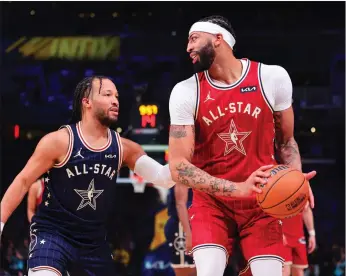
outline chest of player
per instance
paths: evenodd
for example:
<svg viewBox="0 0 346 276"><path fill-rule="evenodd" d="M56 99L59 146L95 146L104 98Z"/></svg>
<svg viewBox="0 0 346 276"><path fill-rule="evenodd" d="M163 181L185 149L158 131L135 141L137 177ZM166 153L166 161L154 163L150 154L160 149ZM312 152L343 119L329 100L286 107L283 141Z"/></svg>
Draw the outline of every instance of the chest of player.
<svg viewBox="0 0 346 276"><path fill-rule="evenodd" d="M81 216L90 219L90 211L95 218L98 219L94 211L102 212L108 208L107 205L111 200L115 192L119 159L118 154L110 149L102 152L91 152L84 148L81 150L77 148L72 151L70 159L62 168L52 168L47 176L48 180L48 188L47 201L50 208L59 208L59 204L63 205L65 209L72 213L76 212ZM52 201L53 198L57 199Z"/></svg>
<svg viewBox="0 0 346 276"><path fill-rule="evenodd" d="M201 86L200 91L200 101L198 109L197 121L201 128L203 128L209 131L214 128L222 128L226 125L230 124L231 120L248 128L255 128L259 125L265 123L273 123L273 118L272 113L263 98L260 86L258 82L250 83L245 82L234 88L226 90L219 90L207 85Z"/></svg>
<svg viewBox="0 0 346 276"><path fill-rule="evenodd" d="M79 181L79 179L87 177L88 178L92 178L96 177L103 181L111 180L116 180L117 173L119 161L119 156L118 158L117 152L108 151L104 152L88 152L87 156L82 158L77 154L72 156L65 166L59 172L62 178L72 181Z"/></svg>

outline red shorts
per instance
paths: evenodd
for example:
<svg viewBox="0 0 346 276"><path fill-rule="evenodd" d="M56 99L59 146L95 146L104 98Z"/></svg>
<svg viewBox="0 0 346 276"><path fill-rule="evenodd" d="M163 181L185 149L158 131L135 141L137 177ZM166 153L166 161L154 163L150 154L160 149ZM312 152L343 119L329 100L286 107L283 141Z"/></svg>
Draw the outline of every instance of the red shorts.
<svg viewBox="0 0 346 276"><path fill-rule="evenodd" d="M304 236L300 238L298 238L286 237L288 243L286 247L285 245L284 253L285 265L292 265L292 267L302 268L304 269L308 267L307 251L305 238Z"/></svg>
<svg viewBox="0 0 346 276"><path fill-rule="evenodd" d="M192 231L192 252L204 248L217 247L225 251L228 256L232 254L233 245L236 240L240 242L241 249L248 266L252 261L265 258L276 259L283 262L283 252L284 248L282 236L282 225L281 221L265 214L259 207L255 198L237 199L233 199L226 202L206 194L205 194L202 201L194 201L189 211L190 222Z"/></svg>

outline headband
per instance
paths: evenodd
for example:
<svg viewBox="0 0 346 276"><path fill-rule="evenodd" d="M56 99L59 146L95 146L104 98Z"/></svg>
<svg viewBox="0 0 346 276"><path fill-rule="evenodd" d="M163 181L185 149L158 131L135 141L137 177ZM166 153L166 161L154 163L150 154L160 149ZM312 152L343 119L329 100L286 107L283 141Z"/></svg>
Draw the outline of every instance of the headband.
<svg viewBox="0 0 346 276"><path fill-rule="evenodd" d="M222 34L225 41L233 50L233 48L236 42L235 39L231 33L224 28L216 24L209 22L197 22L193 24L191 28L190 27L189 35L193 32L206 32L212 34Z"/></svg>

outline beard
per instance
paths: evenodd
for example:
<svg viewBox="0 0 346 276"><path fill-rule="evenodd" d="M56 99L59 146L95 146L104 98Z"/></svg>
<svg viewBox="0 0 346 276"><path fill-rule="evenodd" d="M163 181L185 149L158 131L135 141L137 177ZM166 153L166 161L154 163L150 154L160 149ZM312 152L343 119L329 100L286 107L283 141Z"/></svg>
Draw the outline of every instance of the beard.
<svg viewBox="0 0 346 276"><path fill-rule="evenodd" d="M212 45L211 41L210 41L198 51L195 53L198 54L199 60L195 63L193 64L195 73L201 72L209 69L214 61L215 57L215 51Z"/></svg>
<svg viewBox="0 0 346 276"><path fill-rule="evenodd" d="M101 124L102 125L106 127L110 128L114 127L118 119L118 117L113 118L108 115L103 109L97 109L95 114L96 118Z"/></svg>

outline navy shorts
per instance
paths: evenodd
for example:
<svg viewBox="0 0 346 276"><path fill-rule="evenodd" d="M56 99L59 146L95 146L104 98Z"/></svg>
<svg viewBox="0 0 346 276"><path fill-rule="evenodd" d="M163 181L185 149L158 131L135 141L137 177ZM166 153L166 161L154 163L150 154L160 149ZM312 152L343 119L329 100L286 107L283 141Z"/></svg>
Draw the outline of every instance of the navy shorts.
<svg viewBox="0 0 346 276"><path fill-rule="evenodd" d="M69 274L81 276L85 275L92 276L100 276L107 275L112 276L116 275L115 270L115 266L109 246L106 241L98 246L93 248L78 247L67 240L62 236L56 233L40 231L32 225L30 229L30 238L31 240L29 248L28 264L28 268L33 271L44 270L50 270L57 273L55 274L65 276L69 271Z"/></svg>
<svg viewBox="0 0 346 276"><path fill-rule="evenodd" d="M195 267L194 262L192 256L187 254L186 249L185 239L185 235L183 231L183 227L177 218L170 217L167 222L165 226L165 234L171 253L171 264L173 268L186 267Z"/></svg>

